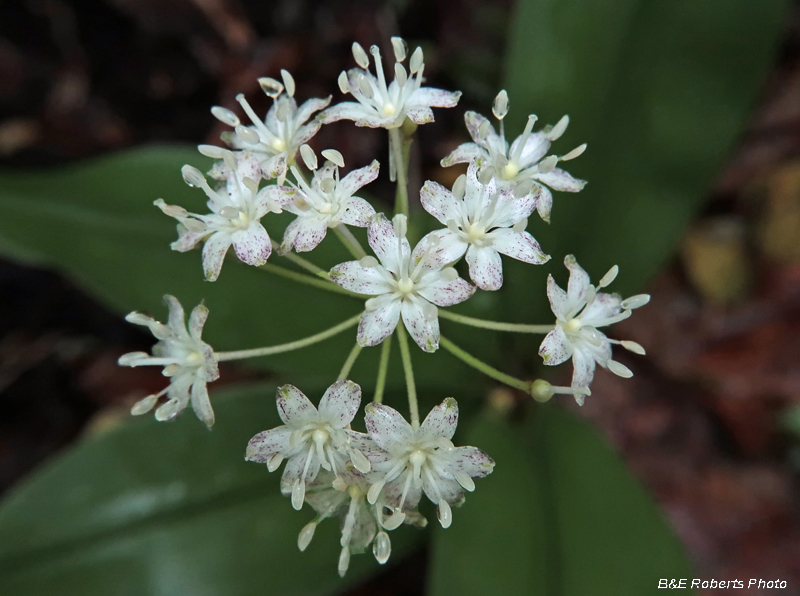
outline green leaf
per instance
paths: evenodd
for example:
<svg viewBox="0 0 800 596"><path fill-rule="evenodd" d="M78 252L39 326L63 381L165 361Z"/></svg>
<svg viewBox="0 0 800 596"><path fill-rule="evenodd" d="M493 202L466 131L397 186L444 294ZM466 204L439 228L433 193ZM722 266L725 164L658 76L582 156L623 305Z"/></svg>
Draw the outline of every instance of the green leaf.
<svg viewBox="0 0 800 596"><path fill-rule="evenodd" d="M223 351L279 344L313 335L353 316L363 309L363 301L301 285L242 264L230 254L217 283L203 282L200 252L178 253L170 250L169 243L177 237L174 220L161 213L152 203L157 197L203 214L205 195L182 181L181 166L187 162L207 169L211 163L188 147L149 147L46 172L0 173L0 251L19 259L61 270L121 314L136 310L148 312L161 321L167 316L161 296L173 293L188 310L203 299L211 312L203 336L216 350ZM355 328L323 343L298 351L246 362L288 375L303 374L302 381L293 376L291 382L332 383L355 341ZM446 355L429 356L415 350L415 371L420 385L447 391L473 386L477 375ZM324 268L352 258L331 234L309 258ZM374 386L380 349L364 349L353 373L365 389ZM265 221L273 238L280 238L289 216L266 217ZM398 357L394 357L387 386L400 387L403 379ZM274 254L269 263L287 266L287 262Z"/></svg>
<svg viewBox="0 0 800 596"><path fill-rule="evenodd" d="M218 421L211 433L189 412L173 423L157 423L150 417L131 421L108 433L90 437L15 490L0 509L0 594L35 596L81 595L190 596L313 595L336 593L380 569L370 554L354 556L344 582L338 578L339 526L335 519L321 524L309 548L301 554L296 545L298 532L314 515L308 507L296 513L278 488L280 472L269 474L265 466L243 461L245 445L255 433L281 424L275 408L275 386L260 385L223 391L214 397ZM394 562L425 536L413 528L404 528L392 534Z"/></svg>
<svg viewBox="0 0 800 596"><path fill-rule="evenodd" d="M623 0L615 2L520 0L512 23L506 82L511 104L505 131L512 140L520 132L529 113L539 114L541 123L554 123L564 114L570 114L570 128L552 149L560 155L587 141L587 153L563 167L589 183L580 194L555 193L551 226L532 219L529 229L553 259L546 267L532 268L509 262L505 291L508 305L528 304L531 295L538 297L535 307L512 310L520 321L551 317L544 295L545 276L552 271L560 281L567 278L561 261L571 252L596 280L615 263L620 265L620 277L611 288L624 294L639 290L672 253L690 218L695 214L748 117L773 58L788 4L785 0L733 0L671 1Z"/></svg>
<svg viewBox="0 0 800 596"><path fill-rule="evenodd" d="M585 423L551 405L536 408L534 418L518 428L500 421L481 419L464 440L485 450L498 462L493 474L479 481L462 508L455 510L452 528L435 531L430 590L432 596L459 594L464 596L489 594L537 596L626 596L653 593L660 578L692 577L682 548L665 523L656 505L601 438Z"/></svg>

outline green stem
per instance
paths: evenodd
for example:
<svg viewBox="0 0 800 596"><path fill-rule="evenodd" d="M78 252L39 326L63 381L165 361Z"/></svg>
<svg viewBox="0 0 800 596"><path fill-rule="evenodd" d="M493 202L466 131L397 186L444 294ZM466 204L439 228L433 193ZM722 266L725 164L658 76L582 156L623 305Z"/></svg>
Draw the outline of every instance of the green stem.
<svg viewBox="0 0 800 596"><path fill-rule="evenodd" d="M417 429L420 425L418 403L412 363L409 348L407 336L402 320L397 326L396 331L398 338L405 377L407 389L411 422L413 428Z"/></svg>
<svg viewBox="0 0 800 596"><path fill-rule="evenodd" d="M458 323L474 327L502 331L522 333L546 334L554 329L555 325L534 325L507 323L487 320L466 316L441 309L439 311L439 317Z"/></svg>
<svg viewBox="0 0 800 596"><path fill-rule="evenodd" d="M383 395L385 386L391 349L391 336L382 343L381 352L375 392L373 401L377 403L381 403L383 399Z"/></svg>
<svg viewBox="0 0 800 596"><path fill-rule="evenodd" d="M532 383L515 378L502 372L487 364L463 350L444 337L440 335L440 345L452 354L470 366L476 369L486 375L502 383L530 394L532 389Z"/></svg>
<svg viewBox="0 0 800 596"><path fill-rule="evenodd" d="M336 235L352 255L358 260L368 255L357 239L347 227L343 224L339 224L332 228Z"/></svg>
<svg viewBox="0 0 800 596"><path fill-rule="evenodd" d="M287 352L303 348L318 343L336 335L357 324L361 318L361 313L329 329L306 338L283 344L253 349L227 352L219 352L215 353L215 358L219 361L225 361L236 360L270 355Z"/></svg>
<svg viewBox="0 0 800 596"><path fill-rule="evenodd" d="M329 278L328 272L295 253L291 252L284 254L280 254L278 250L280 246L277 242L272 241L272 246L279 256L288 260L316 276L328 280Z"/></svg>
<svg viewBox="0 0 800 596"><path fill-rule="evenodd" d="M360 344L356 343L345 362L338 376L338 380L343 380L347 378L349 374L351 369L358 357L363 347Z"/></svg>
<svg viewBox="0 0 800 596"><path fill-rule="evenodd" d="M389 129L390 151L394 166L397 184L395 204L395 214L402 214L408 216L408 178L407 174L408 162L403 150L403 135L400 127Z"/></svg>
<svg viewBox="0 0 800 596"><path fill-rule="evenodd" d="M300 283L328 291L362 299L363 297L355 293L340 287L333 282L321 279L287 269L269 263L260 266L261 269L278 276Z"/></svg>

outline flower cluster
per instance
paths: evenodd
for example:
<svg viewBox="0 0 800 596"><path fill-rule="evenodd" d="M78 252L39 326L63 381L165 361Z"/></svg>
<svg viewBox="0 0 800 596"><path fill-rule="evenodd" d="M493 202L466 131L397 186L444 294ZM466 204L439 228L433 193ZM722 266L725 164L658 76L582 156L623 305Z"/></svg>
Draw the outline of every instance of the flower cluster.
<svg viewBox="0 0 800 596"><path fill-rule="evenodd" d="M566 292L549 276L546 293L557 321L543 325L526 325L474 319L448 310L481 291L497 291L503 287L503 257L538 266L551 260L527 228L533 212L550 222L554 191L579 192L585 184L557 166L584 153L585 144L563 155L549 154L551 145L566 132L568 117L534 132L536 117L531 114L521 135L508 143L503 124L510 106L505 90L498 94L491 109L499 128L478 113L466 112L465 123L473 142L463 144L442 160L442 166L468 164L450 189L428 179L419 190L421 224L409 226L407 145L417 126L434 121L433 108L455 108L461 94L423 86L424 57L420 47L410 54L404 40L393 37L394 79L388 83L378 47L370 47L376 74L371 74L369 54L356 42L351 48L358 68L340 74L339 89L357 100L330 106L331 97L296 104L294 79L283 69L280 81L265 77L258 82L274 103L262 120L243 96L236 97L250 124L243 124L233 111L216 106L211 114L234 129L221 135L226 147L200 145L198 150L217 161L206 175L188 164L182 170L184 182L205 192L209 213L197 214L159 199L154 204L179 223L172 249L183 253L202 246L202 262L206 280L216 282L231 245L238 261L322 290L346 294L361 303L360 314L314 335L285 344L217 353L200 338L209 311L201 304L192 311L187 331L183 309L175 298L166 296L170 316L167 326L137 312L128 315L129 322L147 326L159 341L150 355L139 351L120 357L120 366L158 365L170 381L167 389L136 402L131 411L138 416L155 408L156 420L171 420L189 405L209 428L215 423L206 385L219 377L218 362L271 355L309 346L357 326L355 344L338 377L315 407L300 390L289 384L278 389L277 404L282 425L254 436L247 446L246 460L264 464L271 473L285 463L279 486L297 511L307 504L317 513L297 537L301 552L309 545L318 524L330 517L341 517L339 574L346 573L351 556L371 546L378 563L386 563L392 550L389 532L404 524L423 527L427 522L417 509L423 494L435 505L442 528L452 524L453 511L475 487L474 479L491 473L495 462L477 447L455 447L452 441L458 420L457 400L448 397L420 422L409 336L425 355L442 347L486 375L545 402L555 394L570 394L582 405L598 365L624 378L633 373L611 355L613 344L644 355L639 343L611 339L600 330L626 318L650 299L646 294L626 298L603 291L619 273L615 265L595 286L571 254L564 260L570 275ZM544 380L515 379L464 351L440 334L440 318L483 330L545 335L538 352L547 366L573 360L572 384L567 387L554 386ZM375 160L344 173L345 159L335 148L316 153L308 144L322 125L343 120L388 131L390 149L389 178L398 183L394 217L388 218L361 195L364 187L378 178L381 165ZM364 408L365 433L350 427L361 407L361 389L348 375L361 350L380 345L381 354L374 400ZM392 336L397 336L407 388L409 420L383 402ZM355 258L325 270L300 255L314 252L327 238L329 229ZM293 214L280 243L273 241L277 213ZM296 270L266 263L274 253ZM432 230L417 241L411 230ZM370 255L356 236L365 232Z"/></svg>
<svg viewBox="0 0 800 596"><path fill-rule="evenodd" d="M368 434L351 430L350 425L360 406L362 389L351 381L343 380L329 387L316 408L300 390L290 385L279 388L277 398L278 411L284 425L257 434L247 445L246 460L265 464L271 473L286 461L281 480L281 493L291 497L292 506L299 511L305 501L318 515L301 532L298 539L299 550L305 550L319 521L337 514L342 516L341 554L338 569L342 576L347 570L351 554L361 553L372 543L375 558L382 564L388 560L391 548L388 533L404 523L423 527L427 522L416 510L423 492L437 507L439 521L445 529L453 522L451 506L463 503L465 491L475 490L473 479L490 474L495 464L485 453L474 447L455 447L451 441L458 422L458 409L455 399L448 398L430 412L421 425L412 426L394 409L380 403L367 405L365 420Z"/></svg>

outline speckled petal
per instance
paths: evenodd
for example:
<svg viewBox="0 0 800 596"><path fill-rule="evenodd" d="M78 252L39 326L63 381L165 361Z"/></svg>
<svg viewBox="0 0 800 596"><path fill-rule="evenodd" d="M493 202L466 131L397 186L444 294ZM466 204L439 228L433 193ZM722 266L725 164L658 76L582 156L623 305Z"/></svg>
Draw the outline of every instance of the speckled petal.
<svg viewBox="0 0 800 596"><path fill-rule="evenodd" d="M362 314L358 327L357 338L358 343L364 347L377 345L390 336L396 327L400 317L401 305L399 299L394 299L376 309L371 311L367 310Z"/></svg>
<svg viewBox="0 0 800 596"><path fill-rule="evenodd" d="M379 118L375 112L369 110L357 102L342 102L323 111L317 117L318 121L323 124L327 124L341 120L351 120L355 122L357 126L366 126L375 128L382 127L390 119Z"/></svg>
<svg viewBox="0 0 800 596"><path fill-rule="evenodd" d="M206 382L198 380L192 385L191 392L191 403L194 411L198 418L210 428L214 425L215 418L208 394Z"/></svg>
<svg viewBox="0 0 800 596"><path fill-rule="evenodd" d="M547 294L551 307L552 312L556 315L557 318L564 320L566 317L568 311L569 301L566 293L555 281L552 275L548 275L547 286Z"/></svg>
<svg viewBox="0 0 800 596"><path fill-rule="evenodd" d="M567 172L559 168L556 168L545 174L538 174L534 177L554 190L565 192L578 192L584 188L587 182L575 178Z"/></svg>
<svg viewBox="0 0 800 596"><path fill-rule="evenodd" d="M547 188L540 185L535 185L538 191L538 196L536 202L536 208L537 212L543 221L550 223L550 216L552 208L553 200L552 192Z"/></svg>
<svg viewBox="0 0 800 596"><path fill-rule="evenodd" d="M278 389L276 400L279 414L283 422L293 430L300 427L316 418L317 411L315 407L305 395L299 389L292 385L287 384Z"/></svg>
<svg viewBox="0 0 800 596"><path fill-rule="evenodd" d="M332 99L332 95L325 98L312 98L306 101L298 107L297 111L294 117L296 123L302 123L309 119L313 114L327 107L330 103ZM298 146L303 143L297 142Z"/></svg>
<svg viewBox="0 0 800 596"><path fill-rule="evenodd" d="M432 110L428 107L407 107L405 109L406 116L412 121L418 125L422 125L434 122L434 115Z"/></svg>
<svg viewBox="0 0 800 596"><path fill-rule="evenodd" d="M551 143L543 133L537 132L529 136L520 156L520 164L521 168L525 168L541 160L546 155ZM512 143L508 154L513 155L517 149L521 136Z"/></svg>
<svg viewBox="0 0 800 596"><path fill-rule="evenodd" d="M359 408L361 400L361 387L350 380L341 380L330 386L321 399L319 405L320 418L328 422L336 429L342 429L352 421Z"/></svg>
<svg viewBox="0 0 800 596"><path fill-rule="evenodd" d="M547 334L539 348L539 354L543 359L543 364L553 366L563 363L573 355L573 347L563 330L561 326L557 326Z"/></svg>
<svg viewBox="0 0 800 596"><path fill-rule="evenodd" d="M460 303L466 300L472 296L477 288L461 278L457 278L450 281L442 279L428 285L418 291L419 295L438 306L445 307Z"/></svg>
<svg viewBox="0 0 800 596"><path fill-rule="evenodd" d="M566 255L564 262L565 266L569 269L570 273L568 284L567 294L569 302L569 307L570 311L576 311L569 314L575 315L577 311L582 306L590 286L590 277L580 266L573 255Z"/></svg>
<svg viewBox="0 0 800 596"><path fill-rule="evenodd" d="M285 153L282 153L277 155L269 157L269 158L261 162L262 177L268 180L278 178L287 171L287 157Z"/></svg>
<svg viewBox="0 0 800 596"><path fill-rule="evenodd" d="M409 107L425 106L432 107L442 107L447 108L456 106L459 100L461 95L460 91L453 92L429 87L421 87L412 93L405 105Z"/></svg>
<svg viewBox="0 0 800 596"><path fill-rule="evenodd" d="M405 237L398 241L393 225L382 213L378 213L372 220L368 228L368 243L382 264L390 271L394 273L399 272L402 259L407 259L411 252L409 243Z"/></svg>
<svg viewBox="0 0 800 596"><path fill-rule="evenodd" d="M472 244L466 252L466 260L469 266L469 273L472 280L481 290L490 291L497 290L502 286L503 280L502 264L500 254L492 247L478 247Z"/></svg>
<svg viewBox="0 0 800 596"><path fill-rule="evenodd" d="M394 444L406 444L414 437L414 432L411 426L398 411L386 405L372 402L365 407L365 422L367 430L372 438L383 450L388 452Z"/></svg>
<svg viewBox="0 0 800 596"><path fill-rule="evenodd" d="M294 199L297 195L297 190L289 187L273 184L262 188L257 194L255 198L255 202L257 213L261 216L277 208L284 209L288 206L293 204Z"/></svg>
<svg viewBox="0 0 800 596"><path fill-rule="evenodd" d="M271 253L272 248L270 239L264 227L258 222L250 222L249 227L245 230L234 232L231 236L232 243L235 251L239 259L248 265L257 266L263 265L267 260Z"/></svg>
<svg viewBox="0 0 800 596"><path fill-rule="evenodd" d="M417 245L412 254L412 258L415 263L418 262L422 255L430 250L429 243L435 237L439 238L433 255L429 255L426 264L426 268L432 271L439 271L446 266L458 261L464 254L470 245L463 241L457 234L452 232L448 229L441 229L428 233Z"/></svg>
<svg viewBox="0 0 800 596"><path fill-rule="evenodd" d="M163 299L168 308L168 326L173 333L179 338L184 341L189 340L189 335L186 329L185 316L185 311L177 298L171 295L164 295Z"/></svg>
<svg viewBox="0 0 800 596"><path fill-rule="evenodd" d="M582 350L575 350L572 356L573 372L571 387L589 387L593 378L596 364L595 360L592 355Z"/></svg>
<svg viewBox="0 0 800 596"><path fill-rule="evenodd" d="M218 278L224 259L226 253L232 242L230 234L222 232L216 232L209 237L206 241L202 253L203 268L205 276L208 281L214 281Z"/></svg>
<svg viewBox="0 0 800 596"><path fill-rule="evenodd" d="M423 486L423 491L430 501L434 503L438 503L440 498L451 504L459 504L463 499L463 490L459 484L454 480L441 477L435 478L435 488L426 474L422 474Z"/></svg>
<svg viewBox="0 0 800 596"><path fill-rule="evenodd" d="M493 125L488 119L474 111L466 111L464 117L465 123L469 133L473 140L482 147L486 146L484 142L480 137L479 131L481 126L484 122L489 122L490 131L490 135L497 136Z"/></svg>
<svg viewBox="0 0 800 596"><path fill-rule="evenodd" d="M358 227L367 227L371 219L376 213L372 205L362 198L353 196L347 199L343 205L344 209L340 211L337 217L338 221L343 224Z"/></svg>
<svg viewBox="0 0 800 596"><path fill-rule="evenodd" d="M439 346L439 331L438 316L430 317L426 316L426 309L423 307L425 299L413 297L402 300L402 315L404 324L410 335L421 349L426 352L433 352L437 350Z"/></svg>
<svg viewBox="0 0 800 596"><path fill-rule="evenodd" d="M620 294L601 293L597 294L593 302L584 309L581 313L581 320L590 325L595 320L603 319L615 316L621 312L621 304L622 300Z"/></svg>
<svg viewBox="0 0 800 596"><path fill-rule="evenodd" d="M266 464L271 457L277 453L283 453L284 455L289 452L291 446L289 442L292 430L286 426L280 426L269 430L258 433L248 442L245 460L254 462Z"/></svg>
<svg viewBox="0 0 800 596"><path fill-rule="evenodd" d="M524 262L534 264L542 264L548 262L550 257L543 253L540 246L529 232L515 232L511 229L505 228L493 231L488 235L491 239L493 248L500 253Z"/></svg>
<svg viewBox="0 0 800 596"><path fill-rule="evenodd" d="M379 265L375 267L363 267L359 261L349 261L336 266L330 271L330 279L343 288L357 293L369 295L375 295L384 294L392 291L392 287L386 280L389 275L384 268ZM381 270L386 273L381 275Z"/></svg>
<svg viewBox="0 0 800 596"><path fill-rule="evenodd" d="M428 440L434 440L440 437L443 437L449 440L454 436L458 421L458 406L455 398L447 398L440 404L436 406L430 411L421 425L418 432L419 437Z"/></svg>
<svg viewBox="0 0 800 596"><path fill-rule="evenodd" d="M306 217L301 216L292 223L294 235L293 246L297 252L308 252L316 248L325 237L327 233L327 225L325 221L314 216ZM287 226L287 233L289 231Z"/></svg>
<svg viewBox="0 0 800 596"><path fill-rule="evenodd" d="M461 163L469 163L474 160L483 157L488 158L489 156L487 151L475 143L465 143L458 147L440 161L440 166L447 167Z"/></svg>
<svg viewBox="0 0 800 596"><path fill-rule="evenodd" d="M204 305L200 304L193 309L190 316L188 328L190 336L194 339L199 340L201 339L203 327L207 319L209 312L208 308Z"/></svg>
<svg viewBox="0 0 800 596"><path fill-rule="evenodd" d="M420 190L420 200L423 207L427 212L435 217L438 221L444 225L450 220L460 220L460 202L454 196L452 192L439 183L427 180Z"/></svg>
<svg viewBox="0 0 800 596"><path fill-rule="evenodd" d="M368 166L357 169L350 172L339 181L337 185L337 193L341 196L350 196L354 194L365 185L370 183L378 177L380 165L377 160L373 160L373 162Z"/></svg>
<svg viewBox="0 0 800 596"><path fill-rule="evenodd" d="M455 448L449 458L450 467L455 471L461 471L474 478L484 477L492 472L495 465L494 460L487 454L478 448L469 446Z"/></svg>

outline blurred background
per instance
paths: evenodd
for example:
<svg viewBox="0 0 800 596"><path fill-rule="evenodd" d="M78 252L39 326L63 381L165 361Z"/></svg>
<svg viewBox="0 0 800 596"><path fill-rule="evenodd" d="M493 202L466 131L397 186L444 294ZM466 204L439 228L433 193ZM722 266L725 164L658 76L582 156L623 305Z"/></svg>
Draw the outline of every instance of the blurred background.
<svg viewBox="0 0 800 596"><path fill-rule="evenodd" d="M793 1L764 10L773 14L754 45L764 64L743 67L731 56L730 70L751 68L740 111L729 110L719 146L706 150L702 138L718 135L715 126L669 141L684 146L686 159L703 168L702 176L681 167L641 173L650 177L696 177L695 199L664 211L686 213L674 238L635 281L653 296L652 304L615 328L613 336L635 340L647 347L649 356L632 360L632 381L599 372L584 408L562 403L596 427L652 496L684 546L696 578L768 578L788 581L786 593L800 594L800 263L800 4ZM412 186L430 178L449 185L462 170L440 168L439 159L467 139L462 120L466 108L488 113L494 94L507 84L517 124L535 107L514 99L541 76L555 82L533 93L550 93L544 122L556 122L561 95L582 93L582 87L565 89L571 64L553 62L547 74L533 67L549 61L541 31L526 41L515 20L553 3L462 0L413 0L382 3L353 0L22 0L0 2L0 164L5 176L41 171L144 145L216 143L225 127L210 116L211 104L235 109L234 96L242 91L260 114L270 105L255 81L288 68L296 79L299 99L337 94L337 73L351 66L350 42L386 44L397 33L424 48L430 85L464 91L458 110L437 110L435 124L421 127L412 158ZM119 369L115 361L121 353L150 346L150 339L124 322L117 311L56 269L3 258L0 271L0 496L75 442L117 425L137 398L162 386L159 371ZM318 150L335 145L352 165L387 159L383 133L341 124L324 127L311 144ZM423 594L428 550L413 550L400 564L353 588L348 594ZM620 1L610 24L634 28L645 9ZM599 186L603 173L591 169L596 147L590 140L588 152L570 170ZM231 367L223 375L224 382L270 379L270 372ZM572 113L574 129L562 153L593 134ZM603 45L606 33L590 29L572 30L570 38ZM530 80L512 79L522 66L507 59L530 51ZM691 68L691 62L670 65L656 55L651 65L669 81L672 68ZM599 87L590 64L586 65L587 106ZM521 397L496 389L488 403L517 403ZM666 111L667 130L686 122L686 114ZM384 176L372 191L376 198L393 196ZM747 20L747 11L733 7L726 18ZM673 40L693 33L675 30L663 34ZM691 125L701 130L710 120L700 116ZM638 89L635 69L624 83ZM612 141L636 149L635 138ZM636 132L635 112L626 135Z"/></svg>

